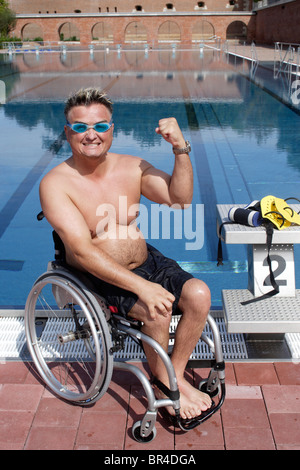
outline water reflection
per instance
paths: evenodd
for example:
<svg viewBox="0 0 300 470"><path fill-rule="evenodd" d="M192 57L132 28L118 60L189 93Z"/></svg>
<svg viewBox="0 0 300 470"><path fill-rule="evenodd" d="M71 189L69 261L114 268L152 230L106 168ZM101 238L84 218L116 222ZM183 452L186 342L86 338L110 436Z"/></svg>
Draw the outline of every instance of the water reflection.
<svg viewBox="0 0 300 470"><path fill-rule="evenodd" d="M107 90L115 103L114 123L115 127L114 151L142 156L167 172L173 165L172 156L154 130L158 120L167 116L175 116L193 147L192 157L195 170L195 202L205 205L205 250L185 253L177 243L174 247L167 240L160 249L175 258L180 253L181 260L214 263L216 258L215 203L247 202L260 198L275 189L279 197L299 194L300 150L299 115L290 107L283 104L280 82L272 80L272 70L258 68L255 77L257 87L250 78L250 68L247 62L224 63L218 52L210 51L154 51L141 50L137 51L109 51L65 52L15 55L14 57L0 56L0 79L6 83L7 103L0 107L0 120L5 131L3 147L7 148L0 158L2 181L2 205L11 203L11 221L17 213L26 228L38 209L38 181L44 171L70 155L70 150L64 136L63 103L72 90L88 86L95 86ZM40 273L52 252L33 255L37 258L36 275ZM23 256L5 245L2 236L3 254L12 251L20 260ZM19 195L18 208L31 199L31 205L17 211L15 194ZM235 252L231 260L245 260L245 253ZM3 228L9 229L10 220L3 216ZM49 237L45 235L45 247L49 244ZM28 265L32 265L32 254L30 252ZM30 196L35 181L35 195ZM29 185L27 173L32 176ZM225 286L221 275L220 285Z"/></svg>
<svg viewBox="0 0 300 470"><path fill-rule="evenodd" d="M164 115L173 115L191 130L211 129L212 122L205 118L205 112L195 111L198 106L208 106L216 118L215 125L221 125L223 129L231 129L239 135L253 137L259 145L271 138L276 140L277 151L287 152L289 165L296 169L300 170L299 145L299 117L277 101L284 99L287 87L282 84L284 77L273 80L271 69L258 67L254 80L259 86L253 86L244 76L249 77L249 65L239 58L225 64L217 51L206 51L203 55L196 49L192 51L163 50L159 51L147 51L143 50L118 52L106 50L89 52L69 51L65 53L31 53L0 57L0 75L6 86L6 103L4 113L6 117L16 119L19 125L30 129L42 122L45 130L44 143L45 147L51 144L52 135L60 135L64 123L62 112L62 103L72 90L87 86L97 86L107 90L117 105L115 119L115 135L121 132L125 135L132 134L139 144L144 147L153 145L157 138L152 132L153 124ZM142 117L143 126L137 126L137 121ZM178 102L184 102L185 106L177 106ZM130 117L128 117L128 105L130 103Z"/></svg>

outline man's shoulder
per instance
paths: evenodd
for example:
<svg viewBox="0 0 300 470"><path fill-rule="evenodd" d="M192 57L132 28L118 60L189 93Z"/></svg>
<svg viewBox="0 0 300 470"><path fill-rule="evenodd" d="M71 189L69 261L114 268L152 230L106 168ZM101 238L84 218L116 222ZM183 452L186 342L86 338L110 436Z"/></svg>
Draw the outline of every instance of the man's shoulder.
<svg viewBox="0 0 300 470"><path fill-rule="evenodd" d="M129 168L133 169L135 168L141 172L141 174L148 168L152 165L141 157L127 154L116 154L116 164L121 165L128 170L129 170Z"/></svg>
<svg viewBox="0 0 300 470"><path fill-rule="evenodd" d="M139 164L139 162L143 160L141 157L129 154L111 154L115 156L116 160L122 161L125 162L131 162L134 164Z"/></svg>
<svg viewBox="0 0 300 470"><path fill-rule="evenodd" d="M126 164L130 164L135 165L141 168L147 167L151 166L151 164L141 157L132 155L120 154L122 155L119 155L120 160L124 162Z"/></svg>
<svg viewBox="0 0 300 470"><path fill-rule="evenodd" d="M43 178L41 181L41 184L47 184L52 182L56 182L56 183L61 179L65 178L67 176L68 172L68 166L66 162L64 161L50 170Z"/></svg>

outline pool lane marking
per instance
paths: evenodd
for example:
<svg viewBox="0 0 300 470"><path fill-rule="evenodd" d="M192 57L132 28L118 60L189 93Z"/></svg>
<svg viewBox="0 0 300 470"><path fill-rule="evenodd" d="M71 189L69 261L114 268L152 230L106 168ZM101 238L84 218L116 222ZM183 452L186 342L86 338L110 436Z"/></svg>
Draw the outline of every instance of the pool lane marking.
<svg viewBox="0 0 300 470"><path fill-rule="evenodd" d="M22 260L14 260L10 259L4 260L6 259L0 259L0 270L11 271L22 271L24 263L24 261Z"/></svg>
<svg viewBox="0 0 300 470"><path fill-rule="evenodd" d="M43 82L28 89L11 96L6 99L6 102L9 102L21 96L38 88L52 82L56 80L61 77L54 77L50 79Z"/></svg>
<svg viewBox="0 0 300 470"><path fill-rule="evenodd" d="M0 212L0 239L4 233L10 224L10 223L32 189L46 168L63 145L65 135L64 130L37 162L16 189Z"/></svg>
<svg viewBox="0 0 300 470"><path fill-rule="evenodd" d="M204 205L205 228L206 240L209 256L211 260L217 259L217 236L215 235L216 231L216 209L217 199L212 176L208 162L208 158L202 138L201 131L193 102L192 102L186 81L184 76L180 75L179 79L182 90L182 94L184 101L189 128L191 130L198 130L194 136L192 131L191 134L191 143L194 153L196 168L196 172L198 180L201 197L201 201ZM224 259L227 259L226 246L224 248Z"/></svg>
<svg viewBox="0 0 300 470"><path fill-rule="evenodd" d="M249 185L241 169L240 164L238 160L230 142L225 131L224 127L219 118L212 104L210 102L210 106L213 114L214 115L219 128L224 137L224 139L226 142L231 153L237 169L238 169L239 175L243 183L244 187L244 191L248 193L248 199L246 199L250 201L253 199ZM234 199L232 201L236 202Z"/></svg>
<svg viewBox="0 0 300 470"><path fill-rule="evenodd" d="M46 168L49 165L53 158L58 152L62 146L65 139L65 134L63 130L58 138L54 140L49 148L38 161L23 180L7 202L0 212L0 239L4 233L17 212L28 195L31 192L32 188ZM25 93L56 79L60 77L56 77L21 93L10 98L10 100ZM105 90L111 89L112 87L120 77L118 76L113 79L106 87Z"/></svg>
<svg viewBox="0 0 300 470"><path fill-rule="evenodd" d="M27 93L37 89L38 88L61 78L63 74L64 75L67 75L85 68L88 64L88 62L87 62L82 65L71 69L62 74L61 73L57 76L51 78L39 84L35 85L35 86L11 96L6 99L6 102L9 102ZM119 76L118 76L112 80L111 81L105 89L109 89L114 85L115 81L119 79ZM122 71L121 69L120 74L127 70Z"/></svg>

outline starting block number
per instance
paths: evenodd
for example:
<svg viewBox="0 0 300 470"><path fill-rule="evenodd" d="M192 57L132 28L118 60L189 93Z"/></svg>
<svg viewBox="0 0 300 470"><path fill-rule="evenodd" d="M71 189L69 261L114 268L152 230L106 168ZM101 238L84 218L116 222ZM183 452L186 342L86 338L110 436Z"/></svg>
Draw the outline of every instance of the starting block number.
<svg viewBox="0 0 300 470"><path fill-rule="evenodd" d="M296 296L295 285L294 250L292 244L285 244L283 245L272 245L270 252L270 256L273 274L276 281L279 287L279 294L276 296L291 297ZM252 245L248 247L248 288L256 298L272 290L272 286L270 280L270 274L267 259L268 252L266 247L262 245Z"/></svg>

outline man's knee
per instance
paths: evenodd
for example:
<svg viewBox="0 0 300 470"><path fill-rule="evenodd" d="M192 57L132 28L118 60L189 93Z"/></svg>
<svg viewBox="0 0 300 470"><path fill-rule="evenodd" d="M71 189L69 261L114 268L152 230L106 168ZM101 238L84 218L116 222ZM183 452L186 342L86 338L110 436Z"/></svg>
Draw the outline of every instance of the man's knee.
<svg viewBox="0 0 300 470"><path fill-rule="evenodd" d="M210 290L206 284L202 281L198 279L194 278L186 282L183 287L180 299L178 305L180 309L184 312L189 310L203 315L208 313L211 305L211 295Z"/></svg>
<svg viewBox="0 0 300 470"><path fill-rule="evenodd" d="M131 310L128 314L128 316L137 320L141 322L148 328L158 329L167 330L169 327L171 320L171 315L166 316L159 314L156 315L155 319L151 318L147 309L143 303L138 300Z"/></svg>

